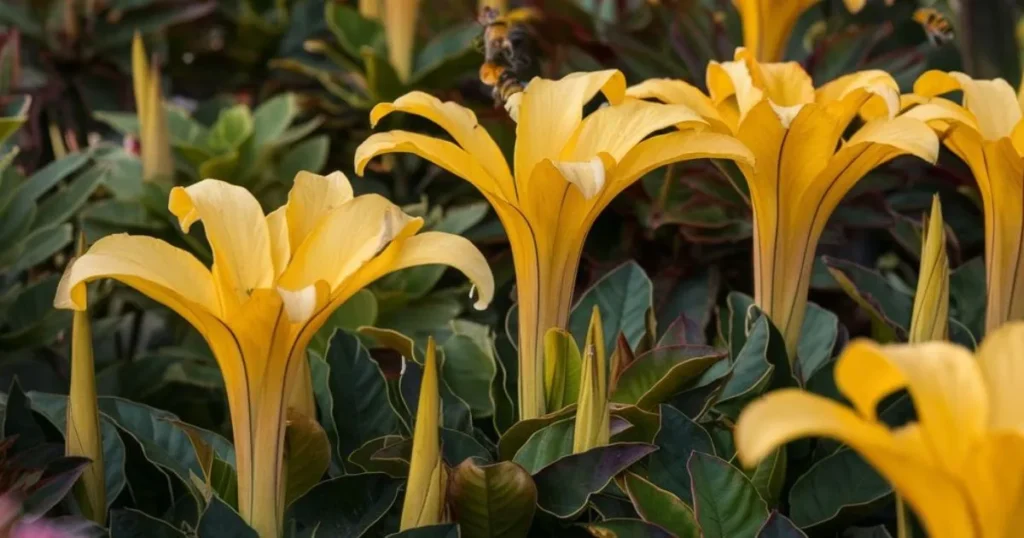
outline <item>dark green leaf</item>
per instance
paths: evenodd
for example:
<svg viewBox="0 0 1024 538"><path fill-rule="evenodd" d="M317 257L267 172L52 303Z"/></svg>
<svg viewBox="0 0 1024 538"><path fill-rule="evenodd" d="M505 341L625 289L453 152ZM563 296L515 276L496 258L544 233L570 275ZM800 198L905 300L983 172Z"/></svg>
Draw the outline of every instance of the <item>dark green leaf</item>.
<svg viewBox="0 0 1024 538"><path fill-rule="evenodd" d="M330 145L330 139L325 135L319 135L298 143L284 152L277 165L278 177L284 180L289 180L301 171L309 171L317 173L322 171L327 161Z"/></svg>
<svg viewBox="0 0 1024 538"><path fill-rule="evenodd" d="M714 443L707 431L701 426L674 408L663 404L660 408L661 421L660 428L653 443L660 448L651 455L648 466L648 478L656 485L672 493L687 503L692 503L691 482L687 462L693 452L715 453Z"/></svg>
<svg viewBox="0 0 1024 538"><path fill-rule="evenodd" d="M796 480L789 492L790 517L800 528L809 528L831 521L845 511L855 510L868 506L874 506L887 500L892 491L888 482L883 478L862 458L855 452L847 448L843 448L817 462Z"/></svg>
<svg viewBox="0 0 1024 538"><path fill-rule="evenodd" d="M375 21L364 19L355 8L344 4L329 1L326 5L325 18L327 25L345 52L355 58L360 58L360 50L364 47L379 47L383 39L383 30L380 24Z"/></svg>
<svg viewBox="0 0 1024 538"><path fill-rule="evenodd" d="M758 533L756 538L807 538L806 534L802 531L791 521L783 515L776 511L773 511Z"/></svg>
<svg viewBox="0 0 1024 538"><path fill-rule="evenodd" d="M743 405L767 390L770 386L774 369L773 358L769 357L770 351L771 327L767 316L760 316L754 324L746 338L745 343L733 360L731 377L727 381L715 407L734 419L738 416Z"/></svg>
<svg viewBox="0 0 1024 538"><path fill-rule="evenodd" d="M967 327L977 341L981 341L984 335L986 302L986 285L984 260L981 256L966 262L951 272L949 280L951 308L954 317Z"/></svg>
<svg viewBox="0 0 1024 538"><path fill-rule="evenodd" d="M534 474L544 467L563 457L572 453L575 418L569 417L553 423L534 433L521 448L517 451L513 460L523 466L530 474Z"/></svg>
<svg viewBox="0 0 1024 538"><path fill-rule="evenodd" d="M17 261L11 266L10 271L14 273L18 273L48 260L72 243L72 226L69 222L55 227L38 228L28 234L22 241L21 253Z"/></svg>
<svg viewBox="0 0 1024 538"><path fill-rule="evenodd" d="M392 458L382 458L378 459L373 457L389 447L409 442L409 450L411 453L411 441L396 435L389 435L368 441L361 447L349 454L348 461L356 465L366 472L381 472L397 478L407 476L409 468L409 458L400 459Z"/></svg>
<svg viewBox="0 0 1024 538"><path fill-rule="evenodd" d="M135 509L119 509L111 512L110 523L110 538L186 538L186 534L162 520L153 517Z"/></svg>
<svg viewBox="0 0 1024 538"><path fill-rule="evenodd" d="M645 409L651 409L663 402L690 382L696 379L715 363L726 358L725 354L713 348L705 346L673 346L661 348L656 348L637 357L621 375L611 397L611 401L616 403L633 404Z"/></svg>
<svg viewBox="0 0 1024 538"><path fill-rule="evenodd" d="M832 359L834 348L838 340L839 328L839 321L836 315L810 302L807 305L806 315L802 325L795 370L804 384L823 366Z"/></svg>
<svg viewBox="0 0 1024 538"><path fill-rule="evenodd" d="M652 283L643 270L636 262L630 261L620 266L600 279L580 297L579 301L574 305L569 321L568 326L576 341L582 343L585 339L593 306L600 308L605 336L605 350L615 349L615 341L619 332L623 333L632 347L638 346L646 331L645 314L652 305Z"/></svg>
<svg viewBox="0 0 1024 538"><path fill-rule="evenodd" d="M509 428L499 440L498 447L499 459L508 460L512 458L534 433L551 424L565 417L573 415L575 411L575 406L570 406L537 418L519 421Z"/></svg>
<svg viewBox="0 0 1024 538"><path fill-rule="evenodd" d="M300 531L317 527L317 536L344 538L357 538L363 535L391 509L397 498L402 482L381 473L368 473L341 476L318 484L290 507L286 522L293 520Z"/></svg>
<svg viewBox="0 0 1024 538"><path fill-rule="evenodd" d="M768 516L767 505L759 496L754 487L741 471L718 457L697 452L691 455L687 465L691 476L695 511L705 538L755 538L759 529Z"/></svg>
<svg viewBox="0 0 1024 538"><path fill-rule="evenodd" d="M286 470L286 483L285 500L286 506L304 494L318 483L328 469L331 458L331 446L326 433L314 417L310 417L300 413L293 412L289 408L285 436Z"/></svg>
<svg viewBox="0 0 1024 538"><path fill-rule="evenodd" d="M329 369L328 384L333 403L332 413L338 434L338 456L344 461L347 455L369 440L398 432L399 428L398 416L388 400L386 381L378 365L355 336L340 330L335 332L330 342L325 360Z"/></svg>
<svg viewBox="0 0 1024 538"><path fill-rule="evenodd" d="M197 538L258 538L256 531L249 527L238 513L218 497L214 496L210 499L205 511L199 520L197 528Z"/></svg>
<svg viewBox="0 0 1024 538"><path fill-rule="evenodd" d="M489 339L486 346L467 334L455 334L442 345L443 352L442 375L452 391L469 405L473 418L489 418L494 412L494 405L491 399L490 389L496 372L496 365Z"/></svg>
<svg viewBox="0 0 1024 538"><path fill-rule="evenodd" d="M20 189L19 196L23 196L25 200L37 201L48 191L83 166L89 161L89 155L84 153L75 153L49 163L34 174Z"/></svg>
<svg viewBox="0 0 1024 538"><path fill-rule="evenodd" d="M30 450L46 442L45 434L42 428L36 421L28 399L16 379L12 380L7 393L7 398L0 425L0 437L5 439L17 436L12 449L14 454Z"/></svg>
<svg viewBox="0 0 1024 538"><path fill-rule="evenodd" d="M103 449L103 463L105 474L105 483L106 497L108 508L117 499L126 483L125 467L126 459L126 448L113 422L107 416L102 415L100 425ZM36 392L32 392L29 396L33 409L47 418L46 419L64 435L67 421L67 396Z"/></svg>
<svg viewBox="0 0 1024 538"><path fill-rule="evenodd" d="M511 461L481 466L471 459L465 461L452 470L449 488L449 500L455 517L467 538L525 538L530 527L536 508L538 492L533 480L523 468Z"/></svg>
<svg viewBox="0 0 1024 538"><path fill-rule="evenodd" d="M638 443L615 443L565 457L538 471L534 476L538 491L538 504L541 509L559 518L572 518L584 508L590 496L606 487L612 478L656 449L653 445Z"/></svg>
<svg viewBox="0 0 1024 538"><path fill-rule="evenodd" d="M285 132L299 112L294 94L286 93L267 100L258 107L253 114L253 140L255 148L260 148L274 141Z"/></svg>
<svg viewBox="0 0 1024 538"><path fill-rule="evenodd" d="M633 473L626 473L625 478L626 490L639 515L645 520L655 524L669 531L674 535L680 538L699 538L703 535L692 508L670 492L660 488L640 476Z"/></svg>

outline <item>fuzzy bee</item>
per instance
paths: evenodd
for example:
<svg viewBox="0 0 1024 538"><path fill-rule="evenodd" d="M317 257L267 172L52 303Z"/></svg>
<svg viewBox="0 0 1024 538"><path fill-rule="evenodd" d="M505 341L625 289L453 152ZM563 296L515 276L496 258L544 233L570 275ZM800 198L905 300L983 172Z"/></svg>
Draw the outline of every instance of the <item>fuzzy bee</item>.
<svg viewBox="0 0 1024 538"><path fill-rule="evenodd" d="M492 93L496 105L505 105L517 94L523 91L526 84L520 81L520 72L530 65L530 58L525 49L529 31L523 23L537 18L536 12L529 10L515 10L503 16L494 8L484 8L479 20L484 27L483 38L484 63L480 67L479 76L482 83L493 88Z"/></svg>
<svg viewBox="0 0 1024 538"><path fill-rule="evenodd" d="M938 10L934 8L923 7L916 10L912 17L915 22L921 24L930 42L935 46L940 46L953 40L954 33L952 24L946 16Z"/></svg>

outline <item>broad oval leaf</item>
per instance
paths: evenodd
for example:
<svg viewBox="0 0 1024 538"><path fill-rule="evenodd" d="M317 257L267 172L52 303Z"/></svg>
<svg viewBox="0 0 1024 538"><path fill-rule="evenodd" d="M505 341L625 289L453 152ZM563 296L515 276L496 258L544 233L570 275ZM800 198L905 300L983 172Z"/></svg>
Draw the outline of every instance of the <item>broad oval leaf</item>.
<svg viewBox="0 0 1024 538"><path fill-rule="evenodd" d="M759 530L768 516L767 505L741 470L734 467L724 460L712 455L696 452L689 457L688 468L690 473L695 512L705 538L755 538Z"/></svg>
<svg viewBox="0 0 1024 538"><path fill-rule="evenodd" d="M604 489L614 477L630 466L657 449L655 446L642 443L615 443L604 446L600 446L584 452L563 457L534 474L534 478L538 491L538 506L544 511L562 519L574 517L582 511L591 495Z"/></svg>
<svg viewBox="0 0 1024 538"><path fill-rule="evenodd" d="M701 531L692 508L670 492L658 487L637 474L627 472L625 476L626 491L639 515L646 521L656 524L669 531L678 538L701 538Z"/></svg>
<svg viewBox="0 0 1024 538"><path fill-rule="evenodd" d="M847 511L863 510L887 502L892 493L891 485L861 457L850 448L842 448L818 461L794 482L789 492L790 518L801 528L811 528L831 521Z"/></svg>
<svg viewBox="0 0 1024 538"><path fill-rule="evenodd" d="M537 488L529 474L516 463L504 462L481 466L470 458L452 470L449 487L449 503L466 538L522 538L527 535L535 513L538 493Z"/></svg>
<svg viewBox="0 0 1024 538"><path fill-rule="evenodd" d="M238 513L217 496L213 496L210 500L206 509L199 520L196 533L198 538L259 538L255 530L248 526Z"/></svg>
<svg viewBox="0 0 1024 538"><path fill-rule="evenodd" d="M513 461L521 465L531 474L535 473L544 467L559 459L572 453L574 433L575 418L568 417L549 425L534 433L516 453Z"/></svg>
<svg viewBox="0 0 1024 538"><path fill-rule="evenodd" d="M396 502L402 481L381 473L348 474L322 482L292 504L285 519L286 528L293 523L300 533L316 527L318 536L345 538L358 538L385 516Z"/></svg>
<svg viewBox="0 0 1024 538"><path fill-rule="evenodd" d="M674 408L663 404L661 410L660 428L653 443L660 449L652 454L648 466L648 479L656 485L672 493L687 503L692 503L691 481L687 463L691 455L696 451L715 455L715 448L710 434L701 426Z"/></svg>
<svg viewBox="0 0 1024 538"><path fill-rule="evenodd" d="M604 331L605 350L615 349L615 340L620 332L624 333L631 346L636 347L646 333L646 312L652 305L653 286L650 279L639 265L633 260L621 265L604 276L587 290L583 294L573 308L568 324L569 329L577 342L584 342L588 328L593 307L597 306L601 311Z"/></svg>
<svg viewBox="0 0 1024 538"><path fill-rule="evenodd" d="M715 363L725 358L725 353L706 346L671 346L652 350L639 356L621 375L611 396L611 402L635 405L644 409L653 408L699 376Z"/></svg>
<svg viewBox="0 0 1024 538"><path fill-rule="evenodd" d="M499 440L498 447L499 460L511 460L519 450L534 433L555 422L573 414L576 407L573 405L537 418L519 421L509 428Z"/></svg>

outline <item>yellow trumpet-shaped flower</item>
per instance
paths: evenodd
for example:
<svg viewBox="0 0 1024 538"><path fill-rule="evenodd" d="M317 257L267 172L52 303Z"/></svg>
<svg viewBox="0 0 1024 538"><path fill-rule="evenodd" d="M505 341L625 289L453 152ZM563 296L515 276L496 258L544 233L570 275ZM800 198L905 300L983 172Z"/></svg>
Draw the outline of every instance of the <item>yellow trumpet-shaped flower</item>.
<svg viewBox="0 0 1024 538"><path fill-rule="evenodd" d="M573 453L580 453L609 443L610 435L610 427L608 369L602 322L599 310L595 305L587 333L581 374L579 398L574 428Z"/></svg>
<svg viewBox="0 0 1024 538"><path fill-rule="evenodd" d="M795 388L772 392L748 406L739 419L734 433L738 456L745 465L753 465L779 446L800 438L819 435L846 443L877 469L917 514L931 538L1016 538L1024 527L1024 393L1019 389L1024 382L1024 323L1010 323L987 336L975 356L961 346L943 342L879 346L863 339L850 344L835 366L835 382L852 407ZM877 418L876 407L885 397L906 388L917 412L917 421L892 429Z"/></svg>
<svg viewBox="0 0 1024 538"><path fill-rule="evenodd" d="M777 62L783 58L792 32L800 16L821 0L735 0L742 22L744 46L760 61ZM859 12L864 6L866 0L844 0L848 10L854 13Z"/></svg>
<svg viewBox="0 0 1024 538"><path fill-rule="evenodd" d="M117 279L176 311L200 332L213 351L224 378L232 424L237 466L239 511L263 538L280 537L284 507L283 444L289 393L309 389L305 347L330 314L356 292L383 275L403 268L428 264L449 264L471 277L479 294L477 307L484 307L493 295L493 278L484 257L467 239L439 232L418 233L424 221L407 215L389 201L377 195L354 197L348 180L339 171L325 177L304 172L298 173L286 204L265 216L257 200L246 189L213 179L171 191L169 207L185 231L200 219L213 252L213 266L209 269L190 254L155 238L122 234L103 237L67 269L58 288L55 307L85 310L85 283L100 278Z"/></svg>
<svg viewBox="0 0 1024 538"><path fill-rule="evenodd" d="M440 100L421 92L412 92L391 103L378 104L371 112L371 124L394 112L405 112L424 117L442 127L455 142L404 131L394 131L372 135L356 151L356 169L359 174L376 155L398 152L415 153L473 184L493 206L508 235L514 259L519 304L519 407L521 420L536 417L545 412L543 335L551 327L565 328L578 264L586 235L598 214L624 189L646 173L670 162L709 157L739 160L749 165L753 162L749 150L729 135L694 130L708 123L687 107L650 103L625 97L625 78L618 70L588 73L576 73L559 80L533 79L522 94L519 106L513 175L496 143L479 124L473 112L457 104ZM584 117L583 108L601 91L609 104ZM649 136L675 124L681 131Z"/></svg>
<svg viewBox="0 0 1024 538"><path fill-rule="evenodd" d="M401 80L407 82L412 73L413 63L413 55L420 0L384 0L384 24L390 62Z"/></svg>
<svg viewBox="0 0 1024 538"><path fill-rule="evenodd" d="M1022 267L1022 240L1024 236L1024 181L1024 123L1017 93L1005 80L974 80L964 74L928 71L915 82L914 93L905 105L914 106L903 115L924 119L941 134L944 145L968 165L978 185L983 203L985 223L985 248L987 291L986 330L990 331L1007 321L1024 319L1024 274ZM937 96L955 90L963 91L963 106Z"/></svg>
<svg viewBox="0 0 1024 538"><path fill-rule="evenodd" d="M884 71L865 71L846 75L815 89L809 75L796 63L758 63L749 52L741 48L736 51L736 61L709 64L707 74L710 96L680 80L650 80L628 90L629 95L688 105L707 119L715 131L733 134L753 151L757 164L740 167L749 186L754 222L754 285L756 302L784 335L791 362L794 358L805 313L814 253L827 221L847 192L870 170L901 155L913 155L934 163L938 152L938 139L923 122L907 117L894 117L899 109L899 95L896 81ZM861 109L869 104L888 111L888 116L866 122L847 139L842 136Z"/></svg>
<svg viewBox="0 0 1024 538"><path fill-rule="evenodd" d="M445 522L447 473L441 456L440 425L441 410L438 383L438 370L435 343L431 337L428 342L414 428L412 453L408 480L401 518L400 530L407 530L412 528L439 524Z"/></svg>
<svg viewBox="0 0 1024 538"><path fill-rule="evenodd" d="M915 296L909 335L909 342L914 343L948 339L949 299L949 266L946 251L946 238L939 196L934 195L931 213L924 230L920 269Z"/></svg>
<svg viewBox="0 0 1024 538"><path fill-rule="evenodd" d="M141 159L143 166L143 178L147 181L156 181L169 182L173 180L174 165L170 143L170 137L166 117L164 112L159 67L155 64L149 65L143 41L140 34L136 31L132 46L132 64L133 86L140 132Z"/></svg>
<svg viewBox="0 0 1024 538"><path fill-rule="evenodd" d="M71 343L71 378L67 408L66 431L66 454L70 456L82 456L92 460L75 486L75 494L85 517L101 525L105 525L106 513L106 497L102 439L100 427L91 329L87 314L83 312L75 312L73 316ZM79 255L83 247L84 239L79 240Z"/></svg>

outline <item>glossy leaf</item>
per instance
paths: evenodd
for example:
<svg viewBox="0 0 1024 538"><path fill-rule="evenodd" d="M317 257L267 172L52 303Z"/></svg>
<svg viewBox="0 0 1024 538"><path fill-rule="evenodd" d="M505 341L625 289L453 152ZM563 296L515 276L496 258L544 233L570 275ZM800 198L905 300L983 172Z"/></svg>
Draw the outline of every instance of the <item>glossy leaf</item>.
<svg viewBox="0 0 1024 538"><path fill-rule="evenodd" d="M642 520L637 519L615 518L592 523L584 524L583 527L588 530L590 534L596 538L676 538L675 535L656 525Z"/></svg>
<svg viewBox="0 0 1024 538"><path fill-rule="evenodd" d="M546 512L559 518L572 518L584 508L591 495L604 489L614 477L655 450L653 445L638 443L614 443L609 445L597 447L582 453L570 455L556 461L534 474L538 492L538 506Z"/></svg>
<svg viewBox="0 0 1024 538"><path fill-rule="evenodd" d="M615 403L630 404L646 409L653 408L702 374L715 363L725 358L725 354L706 346L674 346L662 348L657 348L640 356L621 374L610 400Z"/></svg>
<svg viewBox="0 0 1024 538"><path fill-rule="evenodd" d="M551 328L545 335L545 388L547 409L559 410L566 406L577 402L580 389L580 378L582 370L582 359L580 351L571 334L566 331L556 328Z"/></svg>
<svg viewBox="0 0 1024 538"><path fill-rule="evenodd" d="M388 535L388 538L459 538L462 536L459 525L452 523L447 524L433 525L414 528Z"/></svg>
<svg viewBox="0 0 1024 538"><path fill-rule="evenodd" d="M318 536L345 538L358 538L383 518L394 505L403 482L381 473L365 473L341 476L320 483L291 505L285 520L286 527L293 521L298 531L316 528Z"/></svg>
<svg viewBox="0 0 1024 538"><path fill-rule="evenodd" d="M692 508L670 492L660 488L638 475L627 472L625 476L626 490L636 510L644 520L658 525L680 538L701 538L701 530Z"/></svg>
<svg viewBox="0 0 1024 538"><path fill-rule="evenodd" d="M538 431L549 425L566 417L574 414L575 406L570 406L558 411L535 418L516 422L500 439L498 445L498 454L500 459L505 460L512 459L529 438Z"/></svg>
<svg viewBox="0 0 1024 538"><path fill-rule="evenodd" d="M718 457L698 452L691 455L687 464L691 477L695 512L705 538L754 538L768 515L768 508L746 476L738 469Z"/></svg>
<svg viewBox="0 0 1024 538"><path fill-rule="evenodd" d="M120 509L111 511L109 526L111 538L186 538L185 533L162 520L153 517L135 509Z"/></svg>
<svg viewBox="0 0 1024 538"><path fill-rule="evenodd" d="M603 317L605 350L614 350L616 337L621 332L625 335L631 346L637 346L646 332L645 315L652 302L653 287L651 281L640 266L636 262L630 261L620 266L604 276L583 294L574 306L568 322L569 330L577 342L584 342L593 308L597 305Z"/></svg>
<svg viewBox="0 0 1024 538"><path fill-rule="evenodd" d="M502 462L490 465L478 465L474 460L467 460L452 470L449 488L449 501L455 518L459 523L465 538L524 538L529 530L536 508L538 491L528 472L517 464L510 462Z"/></svg>
<svg viewBox="0 0 1024 538"><path fill-rule="evenodd" d="M767 520L758 532L756 538L807 538L807 535L801 530L791 521L783 515L776 511L772 511Z"/></svg>
<svg viewBox="0 0 1024 538"><path fill-rule="evenodd" d="M651 455L648 465L648 477L651 482L661 488L667 490L687 503L692 503L691 480L687 463L692 454L696 451L715 455L715 449L710 434L701 426L674 408L663 404L660 408L660 428L653 442L660 448Z"/></svg>
<svg viewBox="0 0 1024 538"><path fill-rule="evenodd" d="M573 452L573 444L575 417L570 417L562 419L547 426L534 433L516 453L513 461L521 465L532 475L544 467Z"/></svg>
<svg viewBox="0 0 1024 538"><path fill-rule="evenodd" d="M214 496L210 500L205 511L200 518L197 527L197 538L258 538L256 531L247 525L239 514L218 497Z"/></svg>
<svg viewBox="0 0 1024 538"><path fill-rule="evenodd" d="M855 451L845 448L837 451L818 461L794 482L789 492L790 518L801 528L809 528L829 522L847 511L860 509L865 506L879 505L888 499L892 491L891 486L862 458Z"/></svg>

